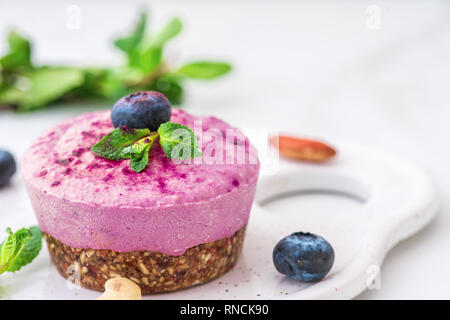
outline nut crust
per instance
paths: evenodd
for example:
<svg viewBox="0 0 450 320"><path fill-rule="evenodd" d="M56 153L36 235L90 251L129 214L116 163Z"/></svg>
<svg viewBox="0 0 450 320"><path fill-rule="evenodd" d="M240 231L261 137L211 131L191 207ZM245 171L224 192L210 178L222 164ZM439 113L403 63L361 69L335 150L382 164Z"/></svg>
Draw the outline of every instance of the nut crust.
<svg viewBox="0 0 450 320"><path fill-rule="evenodd" d="M52 261L61 275L75 283L87 288L103 292L105 283L109 279L119 277L128 278L140 286L143 294L168 292L190 287L210 281L229 271L234 266L242 248L246 227L246 225L236 232L233 236L202 244L189 249L181 256L172 256L157 252L143 251L119 252L108 250L81 249L68 246L44 232L44 234Z"/></svg>

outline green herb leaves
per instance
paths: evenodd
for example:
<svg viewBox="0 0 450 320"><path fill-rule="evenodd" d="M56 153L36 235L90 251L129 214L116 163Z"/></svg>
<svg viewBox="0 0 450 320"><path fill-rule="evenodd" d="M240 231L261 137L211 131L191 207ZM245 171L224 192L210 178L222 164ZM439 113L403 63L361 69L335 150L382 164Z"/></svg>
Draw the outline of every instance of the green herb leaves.
<svg viewBox="0 0 450 320"><path fill-rule="evenodd" d="M104 158L111 160L117 160L126 159L123 152L130 146L134 145L138 140L151 134L149 129L132 129L124 127L120 127L113 130L113 131L102 138L101 141L94 145L91 149L92 152Z"/></svg>
<svg viewBox="0 0 450 320"><path fill-rule="evenodd" d="M140 172L145 169L148 162L149 156L149 151L155 140L158 136L158 133L153 133L148 136L141 139L133 145L126 148L122 151L122 158L129 158L132 170L136 172Z"/></svg>
<svg viewBox="0 0 450 320"><path fill-rule="evenodd" d="M184 65L177 71L180 73L188 77L195 79L212 79L223 75L227 73L231 70L231 66L229 64L222 62L223 63L217 62L197 61L199 62L192 62Z"/></svg>
<svg viewBox="0 0 450 320"><path fill-rule="evenodd" d="M181 20L177 18L173 18L173 19L169 21L166 25L153 36L150 37L149 40L150 45L154 47L163 47L166 43L168 41L177 36L182 30L182 24Z"/></svg>
<svg viewBox="0 0 450 320"><path fill-rule="evenodd" d="M162 28L149 32L147 26L147 15L142 12L135 26L130 33L120 37L114 41L114 46L123 52L126 60L122 65L108 68L94 66L79 68L59 66L38 66L32 63L32 44L26 38L14 31L10 32L8 39L9 51L0 60L0 108L4 106L11 106L20 111L25 112L45 107L54 102L72 99L82 99L99 98L113 100L136 91L156 90L162 93L174 104L182 104L184 95L183 84L190 79L199 79L210 80L221 76L231 71L231 66L225 62L202 61L190 62L180 67L170 65L165 58L165 45L182 31L183 26L181 20L177 18L170 19Z"/></svg>
<svg viewBox="0 0 450 320"><path fill-rule="evenodd" d="M7 228L8 237L0 246L0 274L6 271L11 272L17 271L22 267L29 263L37 256L41 249L42 245L42 235L39 227L34 226L27 229L23 228L13 233L10 228Z"/></svg>
<svg viewBox="0 0 450 320"><path fill-rule="evenodd" d="M84 73L78 69L66 67L34 67L31 62L31 45L29 41L14 31L11 31L8 38L9 46L9 52L4 56L0 58L0 105L14 105L18 111L27 111L39 108L52 102L59 98L73 89L78 87L84 83Z"/></svg>
<svg viewBox="0 0 450 320"><path fill-rule="evenodd" d="M0 60L0 65L2 70L13 71L19 69L26 69L31 67L31 46L29 41L14 31L11 31L8 36L9 52L4 56Z"/></svg>
<svg viewBox="0 0 450 320"><path fill-rule="evenodd" d="M15 88L12 90L16 90L16 101L18 111L27 111L40 108L42 106L54 101L62 96L62 95L79 86L84 82L84 74L79 70L71 68L41 68L31 72L25 73L23 78L24 82L20 88Z"/></svg>
<svg viewBox="0 0 450 320"><path fill-rule="evenodd" d="M14 234L9 227L6 230L8 234L8 237L2 245L1 244L0 251L0 273L2 273L8 269L11 260L14 255L16 248L18 245L17 240Z"/></svg>
<svg viewBox="0 0 450 320"><path fill-rule="evenodd" d="M140 18L134 30L131 35L116 39L114 42L115 46L124 52L128 54L132 53L138 47L142 40L144 36L146 27L147 17L146 13L141 13Z"/></svg>
<svg viewBox="0 0 450 320"><path fill-rule="evenodd" d="M158 132L160 136L160 143L166 155L170 159L178 159L185 160L202 156L202 154L198 146L194 132L189 128L183 125L175 123L168 122L163 124L158 128Z"/></svg>
<svg viewBox="0 0 450 320"><path fill-rule="evenodd" d="M185 160L200 157L202 156L194 132L189 128L180 124L170 122L166 122L159 127L157 132L152 132L148 129L131 129L123 127L115 129L104 137L96 144L90 150L97 155L110 160L117 160L130 159L130 164L133 171L140 172L146 168L149 160L149 151L155 141L159 138L160 144L166 155L170 159L176 159Z"/></svg>

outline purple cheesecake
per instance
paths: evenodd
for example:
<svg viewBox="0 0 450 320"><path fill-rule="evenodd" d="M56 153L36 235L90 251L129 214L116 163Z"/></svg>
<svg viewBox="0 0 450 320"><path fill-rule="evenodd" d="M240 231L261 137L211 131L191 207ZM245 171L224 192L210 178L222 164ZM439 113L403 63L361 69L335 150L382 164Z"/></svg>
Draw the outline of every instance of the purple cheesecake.
<svg viewBox="0 0 450 320"><path fill-rule="evenodd" d="M21 159L21 170L32 205L42 231L46 238L53 261L61 274L68 277L79 269L83 286L101 291L107 279L119 276L127 277L140 285L144 293L171 291L187 287L213 279L232 268L240 252L255 191L259 169L256 150L239 130L214 117L200 117L191 115L173 107L170 121L198 129L196 133L204 156L200 160L184 161L173 161L167 158L159 143L151 147L147 168L139 174L131 170L129 160L115 161L104 159L91 152L90 148L113 129L110 111L88 113L62 122L47 131L36 140Z"/></svg>

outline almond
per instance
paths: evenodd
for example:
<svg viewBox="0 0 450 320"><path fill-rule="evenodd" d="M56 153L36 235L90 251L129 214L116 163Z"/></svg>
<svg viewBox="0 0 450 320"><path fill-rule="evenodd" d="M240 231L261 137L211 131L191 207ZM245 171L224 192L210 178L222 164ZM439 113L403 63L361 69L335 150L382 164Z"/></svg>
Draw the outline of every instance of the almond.
<svg viewBox="0 0 450 320"><path fill-rule="evenodd" d="M315 162L320 162L325 161L331 158L336 155L336 150L330 146L322 142L314 140L300 138L289 136L282 135L278 136L270 136L270 143L279 150L280 154L284 157L296 160L301 160Z"/></svg>
<svg viewBox="0 0 450 320"><path fill-rule="evenodd" d="M101 296L96 299L98 300L141 300L141 290L139 286L134 282L126 278L120 277L116 277L118 278L113 278L106 281L105 286L105 291Z"/></svg>

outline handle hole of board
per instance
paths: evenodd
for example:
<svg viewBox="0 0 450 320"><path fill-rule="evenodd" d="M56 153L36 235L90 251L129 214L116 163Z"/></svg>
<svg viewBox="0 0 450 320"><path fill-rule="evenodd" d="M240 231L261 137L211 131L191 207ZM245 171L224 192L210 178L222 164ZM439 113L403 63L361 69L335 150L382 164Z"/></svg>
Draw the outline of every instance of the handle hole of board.
<svg viewBox="0 0 450 320"><path fill-rule="evenodd" d="M350 176L318 172L302 172L294 171L263 178L259 183L257 192L255 198L256 203L263 206L268 202L275 198L288 196L291 194L326 193L344 196L352 198L364 203L370 199L370 188L364 183Z"/></svg>

